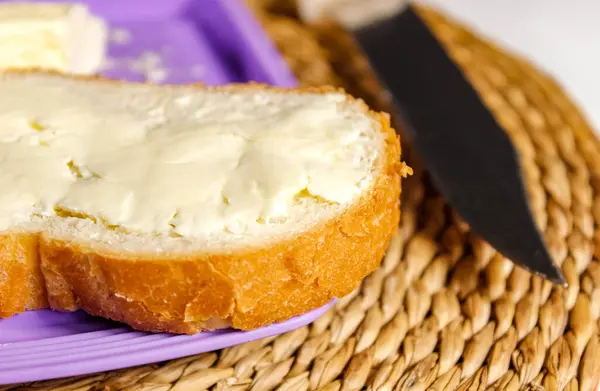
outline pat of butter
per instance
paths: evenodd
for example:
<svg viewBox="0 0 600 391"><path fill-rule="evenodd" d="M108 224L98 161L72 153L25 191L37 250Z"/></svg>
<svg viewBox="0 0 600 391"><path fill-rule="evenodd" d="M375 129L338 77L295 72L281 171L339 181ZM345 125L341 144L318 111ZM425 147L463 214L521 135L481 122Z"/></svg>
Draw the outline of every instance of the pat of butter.
<svg viewBox="0 0 600 391"><path fill-rule="evenodd" d="M78 74L92 74L98 72L104 61L107 43L107 27L101 19L90 14L85 5L78 3L71 4L63 3L42 3L8 2L0 4L0 69L15 68L40 68Z"/></svg>
<svg viewBox="0 0 600 391"><path fill-rule="evenodd" d="M297 221L308 214L313 222L324 209L339 207L353 202L374 180L377 157L385 146L378 121L363 110L360 104L339 93L319 94L284 93L270 90L213 91L184 86L172 87L137 84L97 83L37 75L0 75L0 232L25 223L33 216L62 216L91 219L114 228L134 232L209 238L215 235L240 235L264 232L281 223Z"/></svg>

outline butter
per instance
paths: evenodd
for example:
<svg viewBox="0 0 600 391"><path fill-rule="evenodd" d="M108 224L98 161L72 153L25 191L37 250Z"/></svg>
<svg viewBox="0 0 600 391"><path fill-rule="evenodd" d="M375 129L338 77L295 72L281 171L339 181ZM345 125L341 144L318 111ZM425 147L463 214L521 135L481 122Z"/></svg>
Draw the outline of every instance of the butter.
<svg viewBox="0 0 600 391"><path fill-rule="evenodd" d="M338 93L320 94L285 93L258 89L231 91L202 89L191 87L87 82L55 76L6 74L0 76L0 232L35 221L58 217L88 219L112 229L133 233L225 240L235 236L268 234L302 219L314 221L329 210L338 210L356 201L364 189L372 186L384 142L378 121L363 111L359 104Z"/></svg>
<svg viewBox="0 0 600 391"><path fill-rule="evenodd" d="M104 60L107 42L107 28L101 19L90 14L85 5L77 3L71 5L67 3L30 3L0 3L0 69L13 68L40 68L79 74L92 74L98 72Z"/></svg>

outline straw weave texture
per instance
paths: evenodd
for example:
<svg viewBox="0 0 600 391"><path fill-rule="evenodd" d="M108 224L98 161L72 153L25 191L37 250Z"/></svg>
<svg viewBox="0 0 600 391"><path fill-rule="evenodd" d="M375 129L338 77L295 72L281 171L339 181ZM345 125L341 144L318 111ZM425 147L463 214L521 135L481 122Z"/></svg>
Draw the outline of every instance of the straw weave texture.
<svg viewBox="0 0 600 391"><path fill-rule="evenodd" d="M426 173L419 169L405 184L402 220L380 269L367 278L361 286L313 324L281 336L166 363L84 377L10 387L0 389L48 389L59 391L115 390L138 391L236 390L325 391L376 390L546 390L593 391L600 376L600 144L576 108L551 79L431 10L419 10L461 66L514 141L519 150L533 209L555 258L560 264L570 286L566 289L556 287L518 268L474 235L431 186ZM303 84L342 84L377 108L385 109L389 103L345 32L332 25L309 29L299 24L293 17L256 12ZM410 164L418 168L418 162L411 156Z"/></svg>

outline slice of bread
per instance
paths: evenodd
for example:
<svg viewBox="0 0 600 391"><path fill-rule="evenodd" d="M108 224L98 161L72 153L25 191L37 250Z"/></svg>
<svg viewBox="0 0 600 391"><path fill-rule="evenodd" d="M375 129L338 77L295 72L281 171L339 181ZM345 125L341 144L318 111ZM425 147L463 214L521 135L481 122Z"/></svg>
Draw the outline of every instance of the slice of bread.
<svg viewBox="0 0 600 391"><path fill-rule="evenodd" d="M104 62L108 40L107 25L102 19L92 14L84 3L20 2L0 2L0 69L37 67L57 71L80 74L93 74L99 71Z"/></svg>
<svg viewBox="0 0 600 391"><path fill-rule="evenodd" d="M334 89L281 89L259 85L204 86L155 86L29 71L0 73L0 317L48 306L61 312L82 309L92 314L121 321L141 330L186 333L232 326L239 329L250 329L296 316L352 291L365 276L377 268L399 219L400 178L411 170L400 161L400 144L387 115L371 112L362 102Z"/></svg>

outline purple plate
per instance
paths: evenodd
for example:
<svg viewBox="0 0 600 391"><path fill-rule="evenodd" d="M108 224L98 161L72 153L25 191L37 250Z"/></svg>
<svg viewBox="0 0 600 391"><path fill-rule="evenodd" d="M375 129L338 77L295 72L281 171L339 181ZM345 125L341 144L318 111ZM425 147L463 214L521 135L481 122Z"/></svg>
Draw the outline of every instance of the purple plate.
<svg viewBox="0 0 600 391"><path fill-rule="evenodd" d="M140 81L149 79L156 82L169 83L203 82L209 84L221 84L230 82L253 81L288 87L297 85L294 77L268 38L240 0L89 0L92 11L106 18L113 31L109 52L110 59L104 75L114 78ZM286 332L312 322L324 313L329 305L282 323L247 332L225 330L188 336L137 332L120 324L88 315L82 312L60 313L47 310L30 312L0 321L0 384L11 384L80 375L163 361L214 350Z"/></svg>
<svg viewBox="0 0 600 391"><path fill-rule="evenodd" d="M0 385L51 379L111 370L163 361L215 350L283 333L305 325L313 321L325 313L329 306L321 308L279 324L269 326L247 332L228 330L201 333L191 336L137 332L118 324L92 317L80 311L67 314L48 311L33 311L0 321Z"/></svg>

